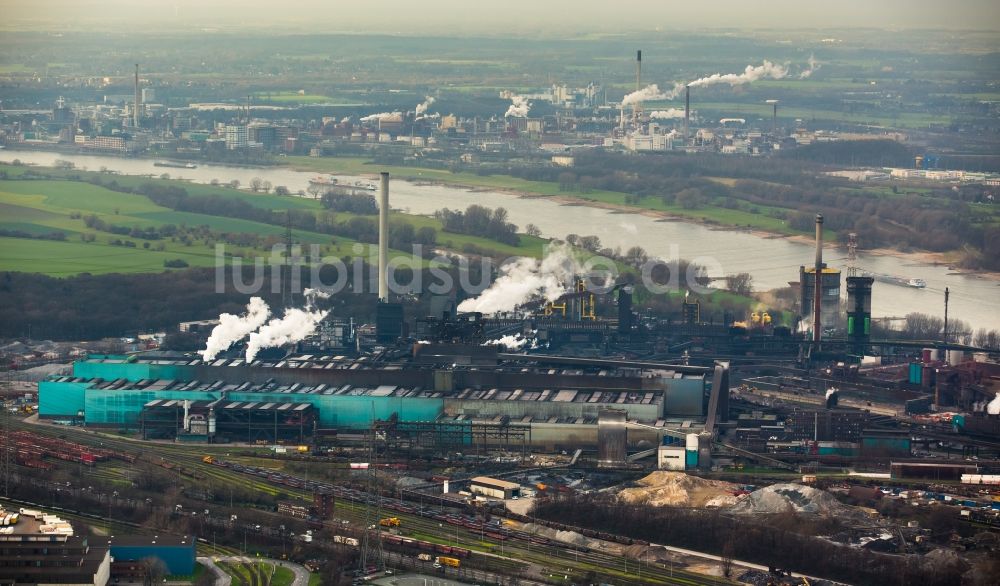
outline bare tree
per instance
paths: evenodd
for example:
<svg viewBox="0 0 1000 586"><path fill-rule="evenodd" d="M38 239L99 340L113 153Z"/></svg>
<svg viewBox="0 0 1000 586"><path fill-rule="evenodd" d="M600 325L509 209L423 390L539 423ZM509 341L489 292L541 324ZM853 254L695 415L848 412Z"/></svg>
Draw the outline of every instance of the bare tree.
<svg viewBox="0 0 1000 586"><path fill-rule="evenodd" d="M258 177L253 177L250 182L250 187L253 192L257 192L261 190L264 182L262 178Z"/></svg>
<svg viewBox="0 0 1000 586"><path fill-rule="evenodd" d="M634 246L627 250L624 256L625 262L631 266L638 267L648 261L648 255L642 247Z"/></svg>
<svg viewBox="0 0 1000 586"><path fill-rule="evenodd" d="M528 236L537 237L541 237L541 230L534 224L530 223L525 226L525 232Z"/></svg>
<svg viewBox="0 0 1000 586"><path fill-rule="evenodd" d="M750 296L753 290L752 277L750 273L743 272L726 276L727 289L732 292L745 297Z"/></svg>

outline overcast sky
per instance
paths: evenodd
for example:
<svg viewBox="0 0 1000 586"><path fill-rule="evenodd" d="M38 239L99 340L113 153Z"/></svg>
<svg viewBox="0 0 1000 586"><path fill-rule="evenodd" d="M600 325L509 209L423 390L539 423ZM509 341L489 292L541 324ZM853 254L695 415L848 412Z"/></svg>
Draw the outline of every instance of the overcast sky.
<svg viewBox="0 0 1000 586"><path fill-rule="evenodd" d="M143 28L210 27L273 27L277 33L285 26L317 31L482 33L519 35L541 30L557 32L594 30L609 31L690 28L829 28L834 27L932 28L1000 30L1000 0L539 0L2 0L4 28L106 29L130 23Z"/></svg>

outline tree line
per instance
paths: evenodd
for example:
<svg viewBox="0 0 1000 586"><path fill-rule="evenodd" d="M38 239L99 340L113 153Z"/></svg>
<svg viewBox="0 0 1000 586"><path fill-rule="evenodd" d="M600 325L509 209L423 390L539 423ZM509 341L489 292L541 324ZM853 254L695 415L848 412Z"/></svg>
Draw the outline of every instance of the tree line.
<svg viewBox="0 0 1000 586"><path fill-rule="evenodd" d="M791 512L754 517L752 521L714 509L688 509L650 506L646 504L628 504L608 496L571 496L541 499L534 504L534 516L577 526L597 529L662 544L680 546L774 567L782 568L861 585L911 584L946 585L961 583L961 568L943 568L922 562L921 556L887 555L835 543L816 536L834 534L844 527L839 520L800 515Z"/></svg>
<svg viewBox="0 0 1000 586"><path fill-rule="evenodd" d="M445 209L438 210L434 215L443 223L443 231L484 237L499 242L513 246L519 245L521 239L517 233L517 226L508 221L508 211L502 207L491 209L484 206L474 204L467 207L465 211Z"/></svg>

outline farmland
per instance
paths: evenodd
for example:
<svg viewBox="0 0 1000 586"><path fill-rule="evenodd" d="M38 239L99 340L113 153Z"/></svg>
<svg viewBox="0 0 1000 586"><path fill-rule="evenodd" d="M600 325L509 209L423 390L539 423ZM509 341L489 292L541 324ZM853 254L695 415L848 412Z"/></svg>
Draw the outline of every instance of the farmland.
<svg viewBox="0 0 1000 586"><path fill-rule="evenodd" d="M357 217L353 214L325 211L317 200L253 193L227 188L114 175L115 190L82 181L63 179L55 172L52 179L23 180L24 168L6 167L9 179L0 181L0 270L37 272L54 276L123 272L128 273L162 271L167 261L183 261L176 266L213 266L216 244L226 244L226 255L246 257L269 256L273 245L283 241L283 225L225 216L176 210L158 205L143 195L118 190L139 188L143 184L182 186L191 196L216 197L245 202L255 207L276 211L293 210L335 218L343 224ZM393 219L411 224L417 230L425 226L439 231L438 245L459 251L471 247L502 255L541 255L542 239L523 236L517 247L473 236L440 232L441 224L435 218L398 214ZM299 229L293 230L294 243L319 246L323 256L339 257L370 256L369 245L344 236ZM92 179L96 173L76 173L80 179ZM150 238L144 235L152 231L170 236ZM121 231L112 233L100 226L111 226Z"/></svg>

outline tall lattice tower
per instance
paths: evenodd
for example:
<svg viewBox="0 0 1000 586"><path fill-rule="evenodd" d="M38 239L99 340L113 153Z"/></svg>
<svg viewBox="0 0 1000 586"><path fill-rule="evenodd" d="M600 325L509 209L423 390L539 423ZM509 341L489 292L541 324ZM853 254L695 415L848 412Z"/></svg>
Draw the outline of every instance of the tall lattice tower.
<svg viewBox="0 0 1000 586"><path fill-rule="evenodd" d="M9 496L9 487L11 471L10 462L10 454L11 450L10 439L10 415L7 407L0 410L0 482L2 482L2 486L0 486L3 496ZM3 383L5 394L10 393L13 389L13 372L9 367L4 374Z"/></svg>
<svg viewBox="0 0 1000 586"><path fill-rule="evenodd" d="M366 490L371 499L366 505L365 509L364 530L359 561L359 568L360 572L366 572L369 566L374 566L377 573L385 570L385 564L380 522L382 517L381 496L377 476L378 443L380 431L375 418L373 403L372 410L372 422L367 439L368 465Z"/></svg>

